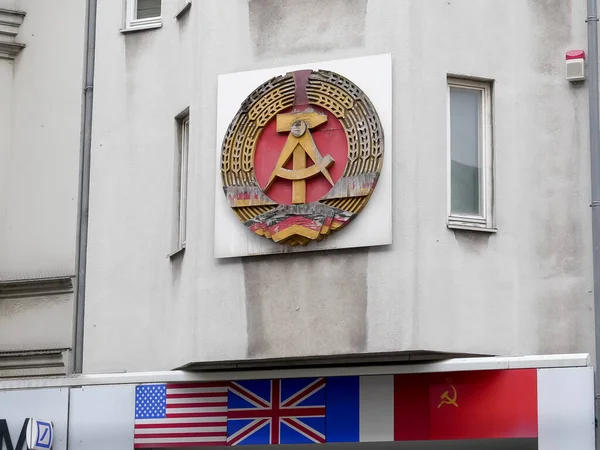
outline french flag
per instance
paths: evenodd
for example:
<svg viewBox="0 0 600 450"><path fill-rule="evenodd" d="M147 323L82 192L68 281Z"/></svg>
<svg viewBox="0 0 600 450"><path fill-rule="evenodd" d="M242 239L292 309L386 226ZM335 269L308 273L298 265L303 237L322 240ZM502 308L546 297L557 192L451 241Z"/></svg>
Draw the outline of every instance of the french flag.
<svg viewBox="0 0 600 450"><path fill-rule="evenodd" d="M328 443L339 442L362 442L393 441L394 419L394 375L384 376L364 376L334 377L327 377L326 415L326 438Z"/></svg>

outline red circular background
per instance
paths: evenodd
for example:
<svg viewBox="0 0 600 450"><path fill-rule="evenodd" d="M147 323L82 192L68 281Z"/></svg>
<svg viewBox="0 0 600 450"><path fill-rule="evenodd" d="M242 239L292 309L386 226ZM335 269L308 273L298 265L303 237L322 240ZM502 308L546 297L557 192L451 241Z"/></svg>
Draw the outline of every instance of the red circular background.
<svg viewBox="0 0 600 450"><path fill-rule="evenodd" d="M331 113L325 109L315 105L309 105L311 109L327 115L327 122L315 128L309 130L322 158L329 153L335 161L328 169L332 179L336 183L342 176L346 166L348 157L348 145L345 131L340 121ZM276 116L266 126L257 142L254 155L254 171L259 186L264 190L269 178L275 167L278 158L289 136L289 132L277 133L276 128ZM318 174L306 180L306 203L317 201L328 193L332 187L328 180L322 174ZM292 181L279 178L275 179L269 190L264 193L278 204L292 205ZM299 112L309 108L292 107L279 113ZM292 170L292 157L284 167ZM307 155L307 168L314 164Z"/></svg>

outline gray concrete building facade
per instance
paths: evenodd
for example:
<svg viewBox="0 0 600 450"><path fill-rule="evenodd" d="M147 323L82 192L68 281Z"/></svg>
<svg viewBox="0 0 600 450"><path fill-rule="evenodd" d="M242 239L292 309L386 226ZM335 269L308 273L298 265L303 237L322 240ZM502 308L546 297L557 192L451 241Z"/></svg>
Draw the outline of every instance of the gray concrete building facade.
<svg viewBox="0 0 600 450"><path fill-rule="evenodd" d="M588 131L588 85L565 79L565 52L587 48L585 1L442 0L438 1L354 0L313 1L273 0L164 0L158 3L98 2L96 12L89 208L84 299L83 368L84 373L165 370L182 367L276 364L289 358L305 363L426 360L461 355L519 356L558 353L594 353L594 327ZM221 259L213 255L215 201L225 201L215 187L219 75L265 69L349 59L389 54L392 80L391 151L391 245ZM2 14L22 20L14 41L25 44L14 57L0 60L0 183L0 374L15 375L1 366L23 367L31 356L49 353L66 373L75 343L73 308L76 284L79 164L83 129L85 3L63 1L51 8L34 1L16 0L0 3ZM180 232L179 152L184 128L188 138L184 247ZM481 154L453 155L453 145L469 145L468 121L471 112L478 110ZM452 209L481 212L480 222L462 222ZM466 128L451 132L464 116Z"/></svg>
<svg viewBox="0 0 600 450"><path fill-rule="evenodd" d="M586 46L584 2L437 2L355 1L311 2L242 0L221 2L196 2L178 19L178 2L163 1L161 28L119 33L123 18L121 4L99 5L95 83L84 358L85 371L166 369L192 363L337 356L399 357L444 353L499 355L593 352L593 328L586 87L565 81L565 51ZM292 65L381 54L391 54L393 106L392 186L393 244L379 247L217 260L213 255L215 146L221 146L216 135L217 77L221 74ZM491 91L490 204L494 230L463 230L448 228L448 80L486 80ZM172 249L174 161L177 150L176 116L189 107L187 239L184 255L167 259Z"/></svg>

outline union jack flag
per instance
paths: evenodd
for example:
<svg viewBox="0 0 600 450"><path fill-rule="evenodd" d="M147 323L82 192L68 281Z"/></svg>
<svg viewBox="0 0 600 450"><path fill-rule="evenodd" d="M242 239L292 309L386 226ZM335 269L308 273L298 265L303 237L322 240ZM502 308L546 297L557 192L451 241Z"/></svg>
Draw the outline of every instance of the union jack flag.
<svg viewBox="0 0 600 450"><path fill-rule="evenodd" d="M276 444L325 443L325 378L311 378L309 379L259 380L231 382L229 386L228 399L227 443L231 445Z"/></svg>

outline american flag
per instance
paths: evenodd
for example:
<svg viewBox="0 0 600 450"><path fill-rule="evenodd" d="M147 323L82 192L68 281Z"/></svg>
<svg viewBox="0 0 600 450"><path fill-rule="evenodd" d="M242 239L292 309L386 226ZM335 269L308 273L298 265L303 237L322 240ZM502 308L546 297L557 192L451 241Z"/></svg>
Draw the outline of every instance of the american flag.
<svg viewBox="0 0 600 450"><path fill-rule="evenodd" d="M185 447L207 445L226 445L227 431L227 383L188 383L186 384L169 384L141 385L136 387L134 448L160 448Z"/></svg>
<svg viewBox="0 0 600 450"><path fill-rule="evenodd" d="M311 379L257 380L234 382L230 383L228 399L228 434L227 441L229 445L325 443L325 378L313 378Z"/></svg>

